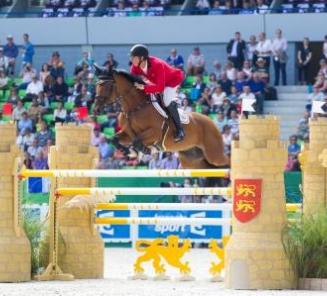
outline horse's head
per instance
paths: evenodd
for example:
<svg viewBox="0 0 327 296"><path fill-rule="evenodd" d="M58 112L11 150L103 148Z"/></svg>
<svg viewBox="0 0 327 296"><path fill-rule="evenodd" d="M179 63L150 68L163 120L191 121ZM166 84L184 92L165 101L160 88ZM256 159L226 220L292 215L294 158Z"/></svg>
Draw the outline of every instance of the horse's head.
<svg viewBox="0 0 327 296"><path fill-rule="evenodd" d="M99 110L103 108L105 104L110 104L114 103L117 97L117 95L115 89L115 84L113 71L112 69L102 68L96 65L94 65L95 69L95 73L96 75L99 79L96 85L95 107L95 110Z"/></svg>

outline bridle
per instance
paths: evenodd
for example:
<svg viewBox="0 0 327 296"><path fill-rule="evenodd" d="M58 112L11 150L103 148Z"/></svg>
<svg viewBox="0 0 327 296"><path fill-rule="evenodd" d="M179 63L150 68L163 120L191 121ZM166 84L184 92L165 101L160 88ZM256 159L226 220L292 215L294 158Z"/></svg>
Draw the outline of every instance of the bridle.
<svg viewBox="0 0 327 296"><path fill-rule="evenodd" d="M116 99L109 103L107 104L110 106L114 104L118 103L120 107L120 111L125 117L129 119L132 115L132 114L136 113L142 109L147 105L151 104L150 100L145 100L139 104L131 110L124 110L124 108L122 102L131 92L134 88L134 85L131 85L127 90L127 91L120 95L116 97ZM112 77L108 77L100 79L100 80L96 83L100 85L111 82L113 87L116 82L113 76ZM101 98L105 99L105 97L103 96L97 96L97 98Z"/></svg>

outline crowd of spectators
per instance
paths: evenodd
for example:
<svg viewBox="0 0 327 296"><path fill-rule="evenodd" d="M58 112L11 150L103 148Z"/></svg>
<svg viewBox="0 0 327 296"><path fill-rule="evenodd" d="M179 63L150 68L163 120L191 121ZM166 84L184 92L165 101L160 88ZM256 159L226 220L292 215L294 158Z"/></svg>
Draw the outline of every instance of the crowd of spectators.
<svg viewBox="0 0 327 296"><path fill-rule="evenodd" d="M45 4L45 8L43 9L42 16L45 17L69 17L90 16L94 15L94 8L96 7L98 0L48 0Z"/></svg>
<svg viewBox="0 0 327 296"><path fill-rule="evenodd" d="M194 14L198 14L205 15L207 14L212 15L238 14L265 14L270 12L269 7L271 1L259 0L244 0L240 1L226 0L223 1L215 0L211 2L208 0L197 0L195 5L195 9Z"/></svg>
<svg viewBox="0 0 327 296"><path fill-rule="evenodd" d="M307 102L305 106L305 110L303 116L299 121L296 134L290 136L289 140L290 142L288 148L288 161L286 169L292 171L299 171L300 167L298 157L304 143L309 142L309 119L315 117L327 117L327 40L327 35L326 35L322 46L320 59L319 62L319 69L316 75L313 85L309 84L309 70L312 65L313 54L309 38L305 38L297 53L297 65L299 70L298 75L299 83L303 85L308 85L308 89ZM314 102L321 102L321 110L312 109Z"/></svg>

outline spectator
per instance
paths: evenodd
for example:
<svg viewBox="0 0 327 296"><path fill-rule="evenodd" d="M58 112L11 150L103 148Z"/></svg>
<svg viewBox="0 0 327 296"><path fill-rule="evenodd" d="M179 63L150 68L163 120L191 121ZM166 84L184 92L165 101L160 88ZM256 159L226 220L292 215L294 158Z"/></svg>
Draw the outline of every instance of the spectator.
<svg viewBox="0 0 327 296"><path fill-rule="evenodd" d="M193 111L191 105L190 107L189 100L186 98L185 98L182 100L182 104L181 109L186 113L191 113Z"/></svg>
<svg viewBox="0 0 327 296"><path fill-rule="evenodd" d="M114 55L112 53L108 53L107 58L108 59L104 62L103 67L105 67L109 70L110 69L117 68L118 66L118 62L114 59Z"/></svg>
<svg viewBox="0 0 327 296"><path fill-rule="evenodd" d="M318 89L320 92L324 92L327 88L326 83L327 85L327 81L324 76L324 75L319 73L316 78L316 82L314 83L313 87Z"/></svg>
<svg viewBox="0 0 327 296"><path fill-rule="evenodd" d="M3 69L7 75L8 71L9 61L8 57L4 55L4 51L3 47L0 47L0 69Z"/></svg>
<svg viewBox="0 0 327 296"><path fill-rule="evenodd" d="M63 108L63 103L61 102L59 102L56 109L54 111L54 119L57 124L57 122L64 123L66 121L67 117L67 110Z"/></svg>
<svg viewBox="0 0 327 296"><path fill-rule="evenodd" d="M8 88L8 84L9 80L8 77L7 77L4 69L0 68L0 90L4 90Z"/></svg>
<svg viewBox="0 0 327 296"><path fill-rule="evenodd" d="M112 157L114 153L114 149L108 144L106 139L103 135L100 139L99 145L98 147L100 159L101 162L109 160L107 159L111 157Z"/></svg>
<svg viewBox="0 0 327 296"><path fill-rule="evenodd" d="M209 15L221 15L226 13L226 11L225 7L221 4L219 0L215 0L213 5L212 9L209 10Z"/></svg>
<svg viewBox="0 0 327 296"><path fill-rule="evenodd" d="M245 75L246 80L247 79L248 80L252 78L252 75L253 69L252 69L250 61L246 60L245 60L243 64L242 72L243 71Z"/></svg>
<svg viewBox="0 0 327 296"><path fill-rule="evenodd" d="M323 53L323 57L327 62L327 35L325 35L323 45L322 51Z"/></svg>
<svg viewBox="0 0 327 296"><path fill-rule="evenodd" d="M290 135L289 142L290 142L288 146L288 155L291 156L296 156L300 153L301 149L300 145L297 142L297 137L296 135L292 135L291 137Z"/></svg>
<svg viewBox="0 0 327 296"><path fill-rule="evenodd" d="M217 80L221 79L222 69L221 65L218 60L215 60L213 63L214 70L213 74L215 74L215 75L217 79Z"/></svg>
<svg viewBox="0 0 327 296"><path fill-rule="evenodd" d="M26 168L27 169L32 169L32 159L30 155L29 156L28 152L25 152L24 155L24 165Z"/></svg>
<svg viewBox="0 0 327 296"><path fill-rule="evenodd" d="M156 12L153 8L152 9L150 4L149 1L145 0L142 3L142 7L140 9L142 16L155 16L156 14Z"/></svg>
<svg viewBox="0 0 327 296"><path fill-rule="evenodd" d="M248 14L254 14L255 11L254 10L252 3L249 3L251 2L247 0L243 0L242 3L242 9L239 10L239 14L243 15Z"/></svg>
<svg viewBox="0 0 327 296"><path fill-rule="evenodd" d="M197 100L206 87L206 85L203 81L202 75L197 73L195 81L192 86L191 93L191 99L193 100Z"/></svg>
<svg viewBox="0 0 327 296"><path fill-rule="evenodd" d="M23 39L24 43L23 48L22 62L23 66L27 64L28 63L33 64L33 57L35 53L33 44L29 41L29 34L25 33L23 35Z"/></svg>
<svg viewBox="0 0 327 296"><path fill-rule="evenodd" d="M256 97L255 96L251 91L250 87L248 85L244 85L243 88L243 92L240 94L239 99L242 100L250 100L248 99L256 100Z"/></svg>
<svg viewBox="0 0 327 296"><path fill-rule="evenodd" d="M50 148L53 144L52 139L49 139L46 144L46 145L42 147L43 154L46 156L49 155L50 151Z"/></svg>
<svg viewBox="0 0 327 296"><path fill-rule="evenodd" d="M23 151L27 151L28 147L32 145L34 140L35 140L35 136L32 132L31 129L27 128L26 128L24 132L17 137L16 143L21 150Z"/></svg>
<svg viewBox="0 0 327 296"><path fill-rule="evenodd" d="M287 84L286 73L286 65L288 57L286 52L287 48L287 41L286 39L282 37L282 33L281 29L277 29L276 32L276 36L272 43L272 50L274 67L275 75L275 79L274 84L275 86L279 85L279 81L280 73L281 71L282 80L282 84L285 85Z"/></svg>
<svg viewBox="0 0 327 296"><path fill-rule="evenodd" d="M228 156L232 155L231 154L231 144L233 139L233 135L231 131L231 127L228 125L223 126L222 137L224 145L224 154Z"/></svg>
<svg viewBox="0 0 327 296"><path fill-rule="evenodd" d="M68 96L68 86L64 81L63 77L62 76L58 76L55 83L53 87L53 94L57 102L62 102L66 100Z"/></svg>
<svg viewBox="0 0 327 296"><path fill-rule="evenodd" d="M208 14L210 8L210 4L209 4L208 0L197 0L195 7L196 7L196 13L202 15Z"/></svg>
<svg viewBox="0 0 327 296"><path fill-rule="evenodd" d="M247 59L253 63L251 64L255 64L256 62L257 57L256 54L256 50L257 44L256 37L255 35L251 35L249 38L249 41L246 46L246 51Z"/></svg>
<svg viewBox="0 0 327 296"><path fill-rule="evenodd" d="M40 107L42 107L42 113L46 113L46 110L47 112L50 106L49 99L45 94L44 92L40 92L38 95L37 101L38 101Z"/></svg>
<svg viewBox="0 0 327 296"><path fill-rule="evenodd" d="M128 16L133 17L143 16L142 15L142 13L139 7L139 4L135 3L131 5L133 6L132 7L128 12Z"/></svg>
<svg viewBox="0 0 327 296"><path fill-rule="evenodd" d="M180 86L178 88L177 86L176 93L176 98L179 100L177 100L180 105L182 105L182 101L185 99L187 99L187 96L186 95L182 90Z"/></svg>
<svg viewBox="0 0 327 296"><path fill-rule="evenodd" d="M30 63L27 63L23 68L20 74L20 77L22 77L22 82L19 86L19 89L26 89L28 85L32 80L32 77L36 75L37 75L37 73L36 69L34 69Z"/></svg>
<svg viewBox="0 0 327 296"><path fill-rule="evenodd" d="M161 167L162 163L160 162L162 162L159 156L159 153L154 153L152 158L149 162L148 167L150 169L161 169L162 165Z"/></svg>
<svg viewBox="0 0 327 296"><path fill-rule="evenodd" d="M239 99L238 97L238 93L239 93L235 85L232 85L231 88L230 95L228 97L229 101L233 104L235 105L237 104Z"/></svg>
<svg viewBox="0 0 327 296"><path fill-rule="evenodd" d="M209 80L207 84L207 86L210 90L212 93L214 90L218 85L217 78L215 74L216 73L211 73L209 76Z"/></svg>
<svg viewBox="0 0 327 296"><path fill-rule="evenodd" d="M166 60L168 64L176 68L183 70L184 66L184 61L182 56L178 54L176 48L172 48L174 49L171 49L171 53L169 57Z"/></svg>
<svg viewBox="0 0 327 296"><path fill-rule="evenodd" d="M223 127L227 125L227 118L224 113L225 112L219 111L217 114L219 115L215 118L214 122L221 133L223 132Z"/></svg>
<svg viewBox="0 0 327 296"><path fill-rule="evenodd" d="M19 95L18 97L17 88L15 87L11 87L10 90L9 96L7 102L12 104L12 105L16 106L18 102L20 99Z"/></svg>
<svg viewBox="0 0 327 296"><path fill-rule="evenodd" d="M312 52L309 39L307 37L303 39L303 43L297 53L297 61L299 70L298 75L298 79L300 84L304 85L308 83L309 77L309 69L311 61L312 56Z"/></svg>
<svg viewBox="0 0 327 296"><path fill-rule="evenodd" d="M32 162L32 168L35 170L44 170L49 169L48 164L48 162L47 157L45 157L42 150L39 150L36 154L34 160Z"/></svg>
<svg viewBox="0 0 327 296"><path fill-rule="evenodd" d="M45 147L52 138L51 131L49 130L47 125L46 122L42 121L41 120L40 126L40 130L37 132L36 137L37 140L40 147Z"/></svg>
<svg viewBox="0 0 327 296"><path fill-rule="evenodd" d="M14 42L13 40L13 36L12 35L8 35L7 38L7 43L4 47L4 54L8 59L8 75L12 75L12 77L15 73L16 57L17 59L18 53L18 48Z"/></svg>
<svg viewBox="0 0 327 296"><path fill-rule="evenodd" d="M100 132L100 129L96 128L94 128L93 131L91 138L91 145L97 147L99 146L101 138L105 136Z"/></svg>
<svg viewBox="0 0 327 296"><path fill-rule="evenodd" d="M241 70L242 68L245 57L246 45L244 41L242 40L240 32L236 32L235 35L234 39L230 40L227 46L227 52L228 58L238 70Z"/></svg>
<svg viewBox="0 0 327 296"><path fill-rule="evenodd" d="M237 112L234 110L232 110L230 115L230 119L228 121L228 125L231 129L231 134L232 132L233 136L238 134L239 132L239 120Z"/></svg>
<svg viewBox="0 0 327 296"><path fill-rule="evenodd" d="M257 12L259 14L264 14L268 13L268 11L269 7L266 5L264 0L256 0Z"/></svg>
<svg viewBox="0 0 327 296"><path fill-rule="evenodd" d="M211 107L215 113L216 112L222 107L224 101L227 97L226 93L223 90L221 86L222 85L218 85L215 90L211 97Z"/></svg>
<svg viewBox="0 0 327 296"><path fill-rule="evenodd" d="M28 117L28 115L27 111L24 111L21 116L21 118L18 122L17 129L18 127L18 131L20 134L24 134L25 131L28 127L31 130L33 130L33 124L32 120Z"/></svg>
<svg viewBox="0 0 327 296"><path fill-rule="evenodd" d="M312 103L312 101L323 101L325 100L325 96L323 92L320 88L315 85L313 87L313 92L308 95L308 103L306 105L306 109L309 113L311 111Z"/></svg>
<svg viewBox="0 0 327 296"><path fill-rule="evenodd" d="M46 79L50 74L49 67L47 63L44 63L42 66L40 73L39 78L43 85L44 84L45 84Z"/></svg>
<svg viewBox="0 0 327 296"><path fill-rule="evenodd" d="M27 111L26 110L24 107L23 102L22 100L18 100L17 102L17 106L15 107L13 111L12 116L13 121L17 122L18 121L22 119L22 114Z"/></svg>
<svg viewBox="0 0 327 296"><path fill-rule="evenodd" d="M266 84L269 80L269 73L267 68L265 64L266 61L262 58L260 56L257 60L256 64L254 68L254 71L258 76L260 80L266 82Z"/></svg>
<svg viewBox="0 0 327 296"><path fill-rule="evenodd" d="M204 72L205 66L205 59L203 55L202 53L201 55L200 49L199 47L195 47L192 52L188 58L187 63L187 75L194 75L201 74Z"/></svg>
<svg viewBox="0 0 327 296"><path fill-rule="evenodd" d="M124 0L120 0L122 1L118 1L118 6L117 8L113 8L113 16L116 17L123 17L127 16L127 12L128 13L125 7L125 5Z"/></svg>
<svg viewBox="0 0 327 296"><path fill-rule="evenodd" d="M265 85L264 82L259 79L259 77L258 73L254 73L253 76L253 77L250 81L249 79L248 86L249 86L251 91L256 97L256 102L257 110L258 114L263 114L263 110L264 94Z"/></svg>
<svg viewBox="0 0 327 296"><path fill-rule="evenodd" d="M37 100L37 97L34 97L30 106L28 109L28 113L30 118L35 122L37 122L37 120L40 116L42 112L42 108L39 104Z"/></svg>
<svg viewBox="0 0 327 296"><path fill-rule="evenodd" d="M221 78L218 82L218 84L222 87L223 91L227 94L225 95L229 95L231 92L232 81L229 79L228 78L226 72L222 72L221 77Z"/></svg>
<svg viewBox="0 0 327 296"><path fill-rule="evenodd" d="M299 122L299 124L297 130L297 137L304 141L308 141L309 139L309 122L310 114L309 112L305 112L303 117Z"/></svg>
<svg viewBox="0 0 327 296"><path fill-rule="evenodd" d="M82 66L86 65L90 71L94 63L94 61L91 56L91 52L84 51L82 54L82 59L77 63L77 67L84 67Z"/></svg>
<svg viewBox="0 0 327 296"><path fill-rule="evenodd" d="M50 70L50 75L55 79L57 79L57 77L63 77L65 76L65 72L64 63L62 60L58 51L53 52L53 53L49 62Z"/></svg>
<svg viewBox="0 0 327 296"><path fill-rule="evenodd" d="M237 74L236 68L235 68L233 63L229 61L228 61L226 65L225 70L227 77L229 80L234 81L236 78L236 72Z"/></svg>
<svg viewBox="0 0 327 296"><path fill-rule="evenodd" d="M260 57L265 60L265 64L267 69L268 74L269 73L270 65L270 58L272 50L272 45L270 40L268 39L266 39L266 35L264 32L260 32L258 36L259 41L256 47L256 54L259 59Z"/></svg>
<svg viewBox="0 0 327 296"><path fill-rule="evenodd" d="M30 156L32 159L33 160L34 160L36 155L41 151L42 151L42 148L38 146L38 143L36 139L34 139L31 146L28 147L27 151Z"/></svg>
<svg viewBox="0 0 327 296"><path fill-rule="evenodd" d="M38 79L36 74L35 74L33 75L32 76L32 80L28 85L26 91L26 95L33 98L37 98L40 92L43 92L43 85L41 81L39 80Z"/></svg>
<svg viewBox="0 0 327 296"><path fill-rule="evenodd" d="M178 169L179 165L179 162L177 157L171 152L166 152L166 157L162 159L161 165L161 169Z"/></svg>
<svg viewBox="0 0 327 296"><path fill-rule="evenodd" d="M83 84L81 91L81 93L76 97L75 104L76 107L88 107L89 110L93 101L92 98L92 97L90 92L88 92L87 87L84 85Z"/></svg>
<svg viewBox="0 0 327 296"><path fill-rule="evenodd" d="M234 84L236 88L238 93L242 92L243 90L243 88L246 84L247 86L247 81L245 80L245 76L244 72L240 71L241 72L237 72L237 79L236 79Z"/></svg>

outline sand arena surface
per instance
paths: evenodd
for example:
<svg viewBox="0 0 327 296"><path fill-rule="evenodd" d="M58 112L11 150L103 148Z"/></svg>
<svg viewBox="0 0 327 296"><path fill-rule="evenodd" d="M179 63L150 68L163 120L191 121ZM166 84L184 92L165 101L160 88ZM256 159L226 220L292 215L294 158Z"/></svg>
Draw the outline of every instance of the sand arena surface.
<svg viewBox="0 0 327 296"><path fill-rule="evenodd" d="M301 291L237 291L224 289L223 283L213 283L209 281L210 277L208 270L210 267L210 261L215 260L215 256L206 249L193 249L185 256L185 260L189 261L193 271L192 275L197 279L192 282L181 282L175 279L179 276L177 271L169 268L166 274L171 275L172 279L168 281L140 280L130 280L127 278L133 274L133 264L137 254L136 252L130 249L122 248L108 248L106 252L105 279L99 280L77 280L69 282L38 282L34 281L26 283L11 284L0 284L0 296L25 296L29 295L38 296L123 296L204 296L217 296L238 295L242 296L259 295L276 295L280 296L307 295L327 295L327 292ZM151 264L147 263L147 267L149 271L149 275L153 275Z"/></svg>

